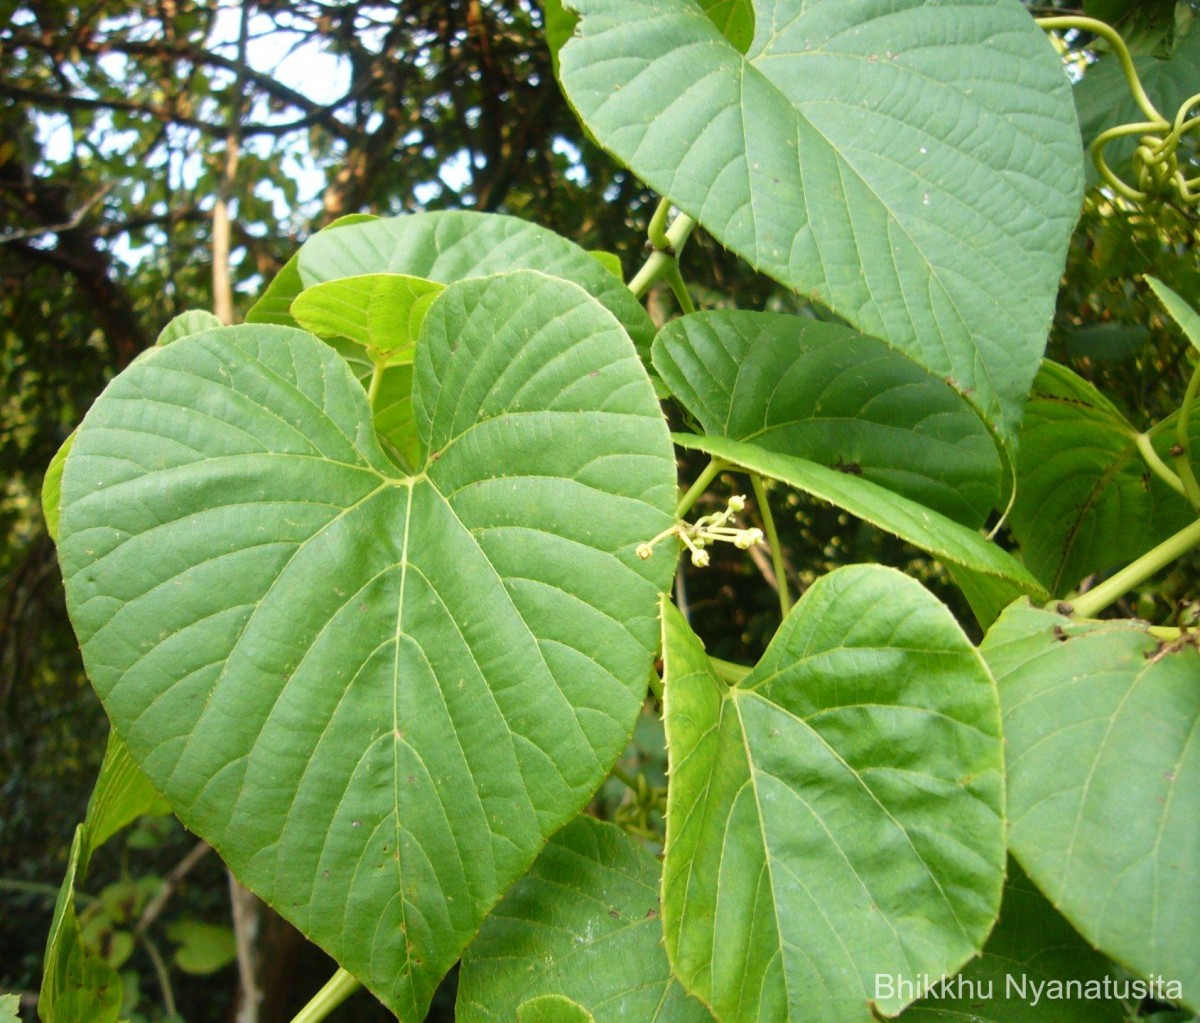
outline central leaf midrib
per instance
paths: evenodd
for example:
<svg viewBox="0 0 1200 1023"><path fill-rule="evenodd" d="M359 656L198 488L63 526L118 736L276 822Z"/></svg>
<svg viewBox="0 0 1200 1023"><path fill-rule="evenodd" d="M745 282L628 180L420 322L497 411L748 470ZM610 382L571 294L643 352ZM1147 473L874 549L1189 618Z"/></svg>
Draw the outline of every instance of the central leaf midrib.
<svg viewBox="0 0 1200 1023"><path fill-rule="evenodd" d="M393 859L400 902L401 925L405 935L408 929L408 901L404 889L404 871L402 833L400 818L400 782L399 743L400 727L399 716L400 656L404 603L406 590L411 513L413 502L414 482L410 479L407 483L407 490L402 543L400 557L400 576L397 599L396 626L393 638L394 649L393 668L392 703L393 726L391 740L393 756L393 838L395 853ZM402 967L408 982L408 989L411 993L415 987L413 980L412 952L409 941L403 941L404 955Z"/></svg>

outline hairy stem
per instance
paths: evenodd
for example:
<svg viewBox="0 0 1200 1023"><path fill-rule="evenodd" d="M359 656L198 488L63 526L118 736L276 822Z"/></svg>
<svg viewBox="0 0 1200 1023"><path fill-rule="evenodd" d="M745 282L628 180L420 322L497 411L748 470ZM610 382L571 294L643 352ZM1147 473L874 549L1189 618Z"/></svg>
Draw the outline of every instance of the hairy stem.
<svg viewBox="0 0 1200 1023"><path fill-rule="evenodd" d="M1200 520L1197 520L1100 584L1071 602L1074 612L1084 617L1094 617L1129 591L1200 544Z"/></svg>
<svg viewBox="0 0 1200 1023"><path fill-rule="evenodd" d="M323 1020L349 996L361 986L359 981L344 969L339 969L334 975L298 1014L293 1018L292 1023L318 1023Z"/></svg>
<svg viewBox="0 0 1200 1023"><path fill-rule="evenodd" d="M763 523L767 541L771 549L773 569L776 577L781 617L786 618L792 607L782 550L766 492L761 476L751 472L750 477L755 497Z"/></svg>

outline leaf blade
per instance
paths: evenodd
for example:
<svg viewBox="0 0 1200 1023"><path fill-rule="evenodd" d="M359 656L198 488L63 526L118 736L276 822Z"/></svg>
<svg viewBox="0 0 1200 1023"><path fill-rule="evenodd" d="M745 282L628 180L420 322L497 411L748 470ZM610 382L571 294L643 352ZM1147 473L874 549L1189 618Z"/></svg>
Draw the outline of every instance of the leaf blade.
<svg viewBox="0 0 1200 1023"><path fill-rule="evenodd" d="M700 643L673 608L664 608L666 723L672 775L664 882L664 928L673 967L686 985L724 1020L865 1020L873 1019L874 973L940 974L958 968L981 947L998 910L1003 869L1003 792L998 702L989 674L946 610L910 580L888 569L863 566L835 571L807 590L756 667L735 686L726 686L711 669ZM944 843L933 817L953 799L965 824L955 840ZM894 1016L908 998L877 999L878 1011ZM923 891L920 926L902 905ZM915 739L928 725L941 737Z"/></svg>
<svg viewBox="0 0 1200 1023"><path fill-rule="evenodd" d="M308 333L253 325L196 335L150 353L114 382L82 426L64 479L63 562L71 611L91 678L142 767L188 825L211 842L246 884L326 948L402 1017L419 1019L433 989L508 884L525 871L546 837L581 807L628 740L657 638L655 600L673 571L669 556L642 563L635 545L670 522L675 485L669 438L645 371L617 320L572 283L527 271L463 282L443 291L424 320L415 369L414 418L428 457L418 476L402 475L379 447L364 392L341 357ZM590 513L608 504L622 513L606 523Z"/></svg>
<svg viewBox="0 0 1200 1023"><path fill-rule="evenodd" d="M756 37L745 57L723 38L698 5L684 0L576 0L580 25L560 53L560 76L570 100L603 146L752 265L836 311L864 332L885 339L967 395L1011 449L1026 391L1036 371L1082 190L1081 155L1070 91L1055 53L1019 5L982 0L956 5L953 47L945 46L945 8L930 2L755 4ZM953 128L966 122L990 127L967 138ZM1023 154L1019 172L1009 162L1017 152ZM1025 296L1018 310L1006 296Z"/></svg>

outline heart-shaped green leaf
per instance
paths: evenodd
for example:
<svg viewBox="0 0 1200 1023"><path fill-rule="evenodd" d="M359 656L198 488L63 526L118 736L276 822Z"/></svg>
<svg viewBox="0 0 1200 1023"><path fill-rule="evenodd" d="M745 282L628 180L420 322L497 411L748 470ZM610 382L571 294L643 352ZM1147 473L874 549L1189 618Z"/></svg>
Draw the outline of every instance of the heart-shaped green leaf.
<svg viewBox="0 0 1200 1023"><path fill-rule="evenodd" d="M671 555L640 561L636 546L672 523L674 454L649 381L620 323L576 285L538 273L523 272L453 284L436 299L421 329L412 397L423 460L416 475L404 476L378 445L364 391L338 354L311 335L291 328L246 326L199 334L146 354L111 383L82 423L64 474L60 552L69 606L89 674L133 755L189 828L211 842L240 879L326 949L408 1023L421 1020L435 986L508 886L528 869L548 836L580 810L626 744L642 700L657 636L657 596L673 575Z"/></svg>
<svg viewBox="0 0 1200 1023"><path fill-rule="evenodd" d="M552 231L513 217L464 211L444 211L377 220L315 235L298 253L298 270L306 289L325 281L364 274L399 273L444 283L520 269L538 270L576 283L614 313L647 360L655 328L647 313L620 280L607 271L590 253Z"/></svg>
<svg viewBox="0 0 1200 1023"><path fill-rule="evenodd" d="M715 437L674 434L675 443L685 448L702 451L738 466L785 483L816 498L837 505L852 514L927 551L952 567L961 566L977 574L972 586L984 600L1002 606L1025 594L1048 600L1049 593L1023 565L997 545L988 541L979 533L927 507L857 475L846 466L840 472L813 461L768 451L756 445Z"/></svg>
<svg viewBox="0 0 1200 1023"><path fill-rule="evenodd" d="M293 302L290 311L299 326L323 338L340 337L364 346L373 362L382 365L411 363L421 323L436 295L444 289L444 285L421 278L392 273L379 273L331 280L305 289Z"/></svg>
<svg viewBox="0 0 1200 1023"><path fill-rule="evenodd" d="M877 1011L895 1016L915 995L876 996L875 975L936 976L955 971L980 950L998 912L1004 871L1003 778L998 696L986 667L947 609L913 580L879 566L855 566L824 576L798 601L755 668L733 686L722 680L680 614L669 605L664 609L665 716L671 774L663 884L664 932L675 974L726 1023L868 1023Z"/></svg>
<svg viewBox="0 0 1200 1023"><path fill-rule="evenodd" d="M954 978L930 978L931 994L902 1013L902 1023L1047 1023L1123 1023L1127 1018L1112 981L1110 964L1080 937L1028 879L1015 861L1010 860L999 919L980 956ZM896 983L895 979L884 978L883 983Z"/></svg>
<svg viewBox="0 0 1200 1023"><path fill-rule="evenodd" d="M1130 562L1189 523L1195 515L1186 500L1151 472L1138 451L1136 428L1091 385L1064 367L1047 361L1036 380L1023 427L1017 467L1017 492L1010 519L1011 528L1020 545L1026 565L1056 595L1066 595L1087 575ZM1165 456L1173 441L1173 431L1162 429L1154 440L1156 451ZM1194 430L1194 450L1200 451L1200 420Z"/></svg>
<svg viewBox="0 0 1200 1023"><path fill-rule="evenodd" d="M884 338L967 396L1011 444L1043 348L1082 188L1082 156L1070 89L1055 51L1017 0L965 0L949 8L935 0L754 0L755 36L745 56L728 42L695 0L570 0L581 21L560 55L560 76L569 97L600 144L751 264L832 309L863 332Z"/></svg>
<svg viewBox="0 0 1200 1023"><path fill-rule="evenodd" d="M655 857L617 827L588 817L579 817L553 838L528 874L515 885L488 918L480 934L465 954L459 980L456 1023L510 1023L519 1007L546 996L566 996L589 1012L597 1023L635 1020L639 1023L713 1023L710 1013L699 1003L689 997L672 975L663 946L659 898L661 868Z"/></svg>
<svg viewBox="0 0 1200 1023"><path fill-rule="evenodd" d="M1153 975L1182 984L1182 996L1192 1009L1200 1008L1200 806L1200 653L1193 638L1169 644L1156 641L1139 623L1079 621L1020 603L1009 609L987 635L981 649L996 677L1004 713L1011 849L1030 876L1087 940L1106 954L1147 978Z"/></svg>
<svg viewBox="0 0 1200 1023"><path fill-rule="evenodd" d="M670 322L658 333L652 351L656 371L707 434L749 442L765 449L847 469L966 524L977 527L1000 499L1001 463L995 443L979 416L944 382L882 342L842 326L794 316L752 312L720 311L689 315Z"/></svg>

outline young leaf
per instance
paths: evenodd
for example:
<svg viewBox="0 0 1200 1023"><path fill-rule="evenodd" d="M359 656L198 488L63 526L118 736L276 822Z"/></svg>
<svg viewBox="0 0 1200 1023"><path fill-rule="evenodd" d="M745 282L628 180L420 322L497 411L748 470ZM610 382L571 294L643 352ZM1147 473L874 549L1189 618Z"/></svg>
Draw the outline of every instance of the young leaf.
<svg viewBox="0 0 1200 1023"><path fill-rule="evenodd" d="M304 288L299 269L299 253L295 253L288 261L245 315L245 322L293 326L298 326L290 312L291 304ZM350 214L340 218L325 227L316 237L323 233L376 220L377 216L366 214Z"/></svg>
<svg viewBox="0 0 1200 1023"><path fill-rule="evenodd" d="M1055 1023L1123 1023L1127 1016L1119 999L1104 996L1104 982L1111 979L1111 965L1078 935L1022 872L1018 864L1010 858L999 919L980 957L968 964L958 977L948 978L944 988L934 979L931 994L905 1011L900 1018L903 1023L1040 1023L1052 1017ZM1059 983L1079 983L1084 995L1056 999L1050 986Z"/></svg>
<svg viewBox="0 0 1200 1023"><path fill-rule="evenodd" d="M672 553L641 561L636 546L670 525L676 495L673 451L650 382L621 324L575 284L527 271L455 283L438 297L424 320L414 368L413 407L422 456L419 475L402 475L379 447L364 392L338 354L307 332L270 326L223 328L153 350L112 381L82 424L64 476L61 555L69 606L90 676L135 758L189 827L211 843L242 881L322 946L405 1020L420 1020L436 985L507 887L527 870L549 836L581 809L625 746L642 702L657 637L655 600L674 574Z"/></svg>
<svg viewBox="0 0 1200 1023"><path fill-rule="evenodd" d="M156 344L164 346L188 335L221 326L221 322L213 313L203 310L188 310L171 319L157 337Z"/></svg>
<svg viewBox="0 0 1200 1023"><path fill-rule="evenodd" d="M1184 1000L1192 1010L1200 1007L1200 845L1200 747L1195 740L1200 728L1200 652L1191 638L1171 644L1156 641L1138 622L1079 621L1021 603L1010 608L989 632L981 648L996 677L1002 697L1009 790L1009 847L1033 880L1091 944L1144 977L1155 975L1182 983Z"/></svg>
<svg viewBox="0 0 1200 1023"><path fill-rule="evenodd" d="M457 1023L508 1023L524 1007L549 996L565 996L579 1005L597 1023L636 1020L640 1023L713 1023L708 1010L688 996L672 975L663 946L659 896L661 869L655 857L615 826L582 815L557 834L550 842L529 873L514 886L488 918L475 942L467 949L460 974L456 1012Z"/></svg>
<svg viewBox="0 0 1200 1023"><path fill-rule="evenodd" d="M842 326L794 316L753 312L719 311L694 314L669 322L659 332L652 349L654 366L673 394L697 420L706 434L754 443L764 449L816 461L830 468L849 467L871 480L968 525L978 527L1000 499L1001 465L996 445L979 416L948 385L884 343Z"/></svg>
<svg viewBox="0 0 1200 1023"><path fill-rule="evenodd" d="M19 1015L20 1001L20 997L15 994L0 994L0 1023L21 1023Z"/></svg>
<svg viewBox="0 0 1200 1023"><path fill-rule="evenodd" d="M974 403L1010 446L1044 346L1083 184L1080 142L1070 91L1057 54L1021 5L1010 0L964 0L951 10L934 0L773 2L754 0L755 38L744 55L724 37L695 0L571 0L581 22L560 53L560 76L566 93L597 140L637 175L757 268L835 311L865 333L882 338L951 384Z"/></svg>
<svg viewBox="0 0 1200 1023"><path fill-rule="evenodd" d="M1189 523L1195 515L1186 500L1150 471L1137 449L1137 431L1113 405L1091 385L1064 367L1047 361L1036 380L1023 427L1017 467L1017 492L1010 519L1011 528L1020 545L1026 565L1056 596L1068 593L1087 575L1130 562ZM1157 440L1156 449L1169 450L1174 435L1164 429Z"/></svg>
<svg viewBox="0 0 1200 1023"><path fill-rule="evenodd" d="M290 312L299 326L321 337L342 337L367 349L372 361L384 365L411 363L421 323L436 295L444 289L444 284L396 273L379 273L331 280L306 289L293 301Z"/></svg>
<svg viewBox="0 0 1200 1023"><path fill-rule="evenodd" d="M850 472L831 469L816 462L768 451L758 446L717 437L699 437L687 434L674 434L674 441L681 447L704 451L734 464L785 483L820 500L827 501L927 551L952 567L963 566L984 577L976 582L976 588L984 584L988 599L1003 606L1025 593L1044 601L1050 595L1019 561L975 531L931 509Z"/></svg>
<svg viewBox="0 0 1200 1023"><path fill-rule="evenodd" d="M551 231L513 217L462 211L445 211L390 218L357 225L351 231L323 231L309 240L299 253L299 271L305 287L349 276L379 273L400 273L444 283L521 269L538 270L576 283L613 313L647 359L655 328L647 313L620 280L614 277L590 253Z"/></svg>
<svg viewBox="0 0 1200 1023"><path fill-rule="evenodd" d="M676 976L725 1023L862 1023L899 1012L914 996L876 996L874 975L937 976L957 970L981 949L999 908L1004 871L1003 776L998 696L986 667L947 609L915 582L889 568L858 566L836 570L815 583L792 610L754 670L731 686L715 672L699 641L672 605L664 606L665 717L671 773L663 883L663 914L667 948Z"/></svg>

